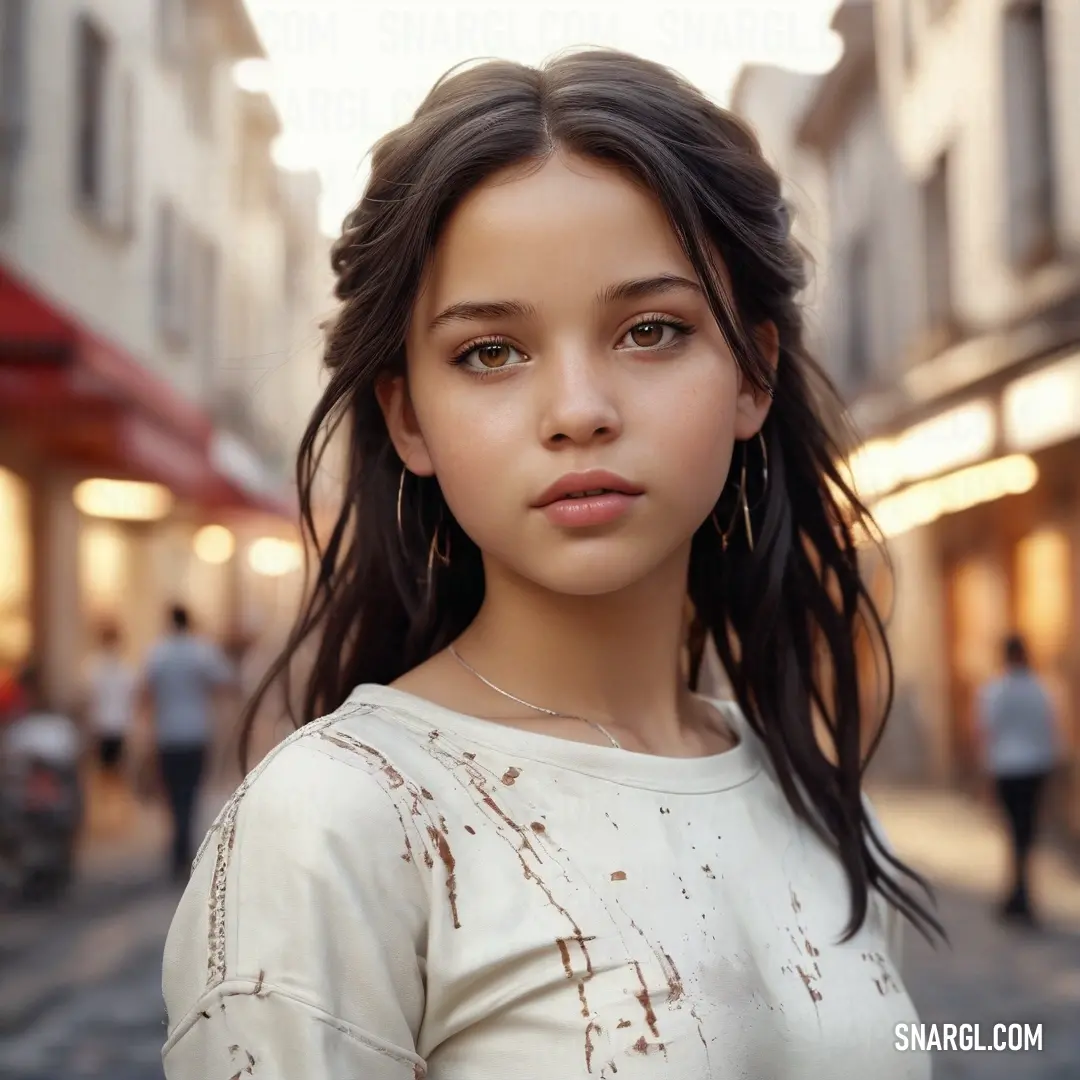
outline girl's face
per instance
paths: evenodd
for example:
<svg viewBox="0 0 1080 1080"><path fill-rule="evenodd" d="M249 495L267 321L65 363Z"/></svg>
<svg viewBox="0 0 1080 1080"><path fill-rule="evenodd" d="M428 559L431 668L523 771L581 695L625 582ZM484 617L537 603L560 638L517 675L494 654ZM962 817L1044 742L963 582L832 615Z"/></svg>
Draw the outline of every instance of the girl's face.
<svg viewBox="0 0 1080 1080"><path fill-rule="evenodd" d="M744 380L708 307L698 280L656 199L620 173L589 160L555 154L537 169L507 171L472 191L451 217L434 254L414 310L406 341L407 375L382 384L378 393L396 449L412 473L437 476L448 507L491 564L558 593L596 596L629 586L675 558L687 558L692 535L710 514L726 481L735 440L753 438L764 420L769 401ZM599 496L559 498L603 489Z"/></svg>

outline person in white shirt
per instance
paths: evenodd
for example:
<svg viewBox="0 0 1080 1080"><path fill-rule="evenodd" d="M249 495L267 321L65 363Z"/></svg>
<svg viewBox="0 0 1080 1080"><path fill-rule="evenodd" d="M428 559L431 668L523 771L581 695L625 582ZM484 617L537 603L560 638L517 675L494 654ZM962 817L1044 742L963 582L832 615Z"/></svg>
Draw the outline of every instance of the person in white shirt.
<svg viewBox="0 0 1080 1080"><path fill-rule="evenodd" d="M1013 635L1004 642L1005 671L981 689L978 706L978 728L985 770L991 778L1009 831L1012 860L1010 890L1001 905L1002 916L1031 924L1035 922L1030 885L1031 854L1037 839L1040 804L1048 782L1061 759L1062 748L1052 700L1044 685L1030 667L1026 645L1021 636Z"/></svg>
<svg viewBox="0 0 1080 1080"><path fill-rule="evenodd" d="M118 626L110 622L100 628L96 650L89 663L86 684L87 713L91 732L96 741L100 767L108 776L116 776L122 766L125 746L135 718L138 678L136 669L123 655L121 634Z"/></svg>
<svg viewBox="0 0 1080 1080"><path fill-rule="evenodd" d="M84 711L90 744L96 751L98 768L93 787L101 827L107 830L122 829L128 820L129 803L123 775L136 716L138 679L137 670L124 656L122 636L119 628L114 622L107 622L100 627L94 652L89 658L84 685Z"/></svg>
<svg viewBox="0 0 1080 1080"><path fill-rule="evenodd" d="M284 677L310 642L314 648L297 731L250 771L206 837L168 935L162 980L169 1021L163 1057L167 1080L214 1077L471 1080L926 1080L927 1055L896 1051L896 1026L918 1020L900 972L899 930L905 918L932 935L940 927L883 838L860 788L867 747L856 659L864 638L887 648L859 567L860 506L845 486L829 412L840 404L802 344L803 264L775 174L742 123L663 67L616 51L566 53L539 69L492 61L447 75L408 122L377 145L367 190L333 252L341 310L327 337L328 384L300 453L300 498L307 523L324 477L320 447L339 429L349 434L338 520L318 540L312 592L275 670ZM729 681L730 695L699 694L687 674L711 638Z"/></svg>

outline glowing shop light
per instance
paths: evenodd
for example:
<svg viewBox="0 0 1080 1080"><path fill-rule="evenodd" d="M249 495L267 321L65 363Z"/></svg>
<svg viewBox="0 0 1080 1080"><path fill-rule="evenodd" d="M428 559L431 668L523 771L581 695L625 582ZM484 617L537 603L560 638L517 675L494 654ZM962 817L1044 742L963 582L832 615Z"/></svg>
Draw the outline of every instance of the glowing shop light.
<svg viewBox="0 0 1080 1080"><path fill-rule="evenodd" d="M888 439L875 439L864 444L851 457L845 470L856 493L862 499L873 498L895 488L903 479L895 444Z"/></svg>
<svg viewBox="0 0 1080 1080"><path fill-rule="evenodd" d="M300 545L294 542L271 537L263 537L253 542L248 552L248 562L251 569L258 574L270 577L280 577L293 572L300 568L303 562L303 553Z"/></svg>
<svg viewBox="0 0 1080 1080"><path fill-rule="evenodd" d="M152 483L103 479L89 479L81 482L74 489L73 497L76 507L84 514L91 517L127 521L157 521L167 516L172 508L173 500L171 492L162 485Z"/></svg>
<svg viewBox="0 0 1080 1080"><path fill-rule="evenodd" d="M1010 495L1022 494L1034 487L1038 479L1038 467L1028 455L1012 455L969 467L929 481L925 481L881 500L870 509L883 535L893 537L933 522L948 514L954 513Z"/></svg>
<svg viewBox="0 0 1080 1080"><path fill-rule="evenodd" d="M993 451L997 435L996 411L988 401L980 400L957 407L909 428L897 439L894 451L901 480L913 481L968 465L986 457Z"/></svg>
<svg viewBox="0 0 1080 1080"><path fill-rule="evenodd" d="M993 452L997 437L997 417L993 406L987 400L978 400L947 411L909 428L896 437L872 439L854 452L842 468L850 478L857 494L863 500L878 498L906 483L918 481L978 462Z"/></svg>
<svg viewBox="0 0 1080 1080"><path fill-rule="evenodd" d="M1019 451L1032 451L1076 436L1080 429L1080 353L1048 368L1016 380L1004 391L1002 407L1006 440L1010 448Z"/></svg>
<svg viewBox="0 0 1080 1080"><path fill-rule="evenodd" d="M234 554L236 545L234 536L228 529L221 525L211 524L199 529L193 540L193 548L197 557L204 562L214 565L219 565L228 562Z"/></svg>

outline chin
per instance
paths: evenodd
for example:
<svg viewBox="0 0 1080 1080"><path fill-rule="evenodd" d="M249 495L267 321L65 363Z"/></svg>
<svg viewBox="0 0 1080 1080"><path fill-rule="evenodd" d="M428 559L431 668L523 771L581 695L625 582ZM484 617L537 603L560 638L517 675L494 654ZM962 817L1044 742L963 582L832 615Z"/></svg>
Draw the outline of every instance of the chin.
<svg viewBox="0 0 1080 1080"><path fill-rule="evenodd" d="M516 569L521 575L547 591L560 595L584 597L609 595L634 586L658 570L665 561L665 554L641 551L628 551L624 545L598 544L587 550L568 550L557 554L549 551L541 554L527 565L519 565Z"/></svg>

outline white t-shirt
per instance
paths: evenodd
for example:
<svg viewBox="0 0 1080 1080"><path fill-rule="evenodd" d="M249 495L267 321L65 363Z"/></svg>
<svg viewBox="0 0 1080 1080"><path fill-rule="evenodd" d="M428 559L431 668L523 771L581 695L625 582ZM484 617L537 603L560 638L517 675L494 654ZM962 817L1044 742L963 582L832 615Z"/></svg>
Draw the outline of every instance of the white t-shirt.
<svg viewBox="0 0 1080 1080"><path fill-rule="evenodd" d="M918 1019L896 968L894 916L875 893L867 922L850 942L838 944L848 915L846 882L835 856L789 811L759 741L731 705L724 708L741 741L733 750L707 758L669 759L565 740L463 716L388 687L361 686L335 715L307 726L271 753L232 797L205 841L165 945L164 983L169 1026L163 1061L167 1080L199 1080L251 1070L261 1080L363 1078L367 1080L640 1080L645 1077L678 1080L927 1080L928 1057L894 1050L895 1024Z"/></svg>
<svg viewBox="0 0 1080 1080"><path fill-rule="evenodd" d="M97 735L107 737L122 737L127 734L134 716L137 675L133 667L120 657L102 653L91 662L88 678L89 712L92 727Z"/></svg>

